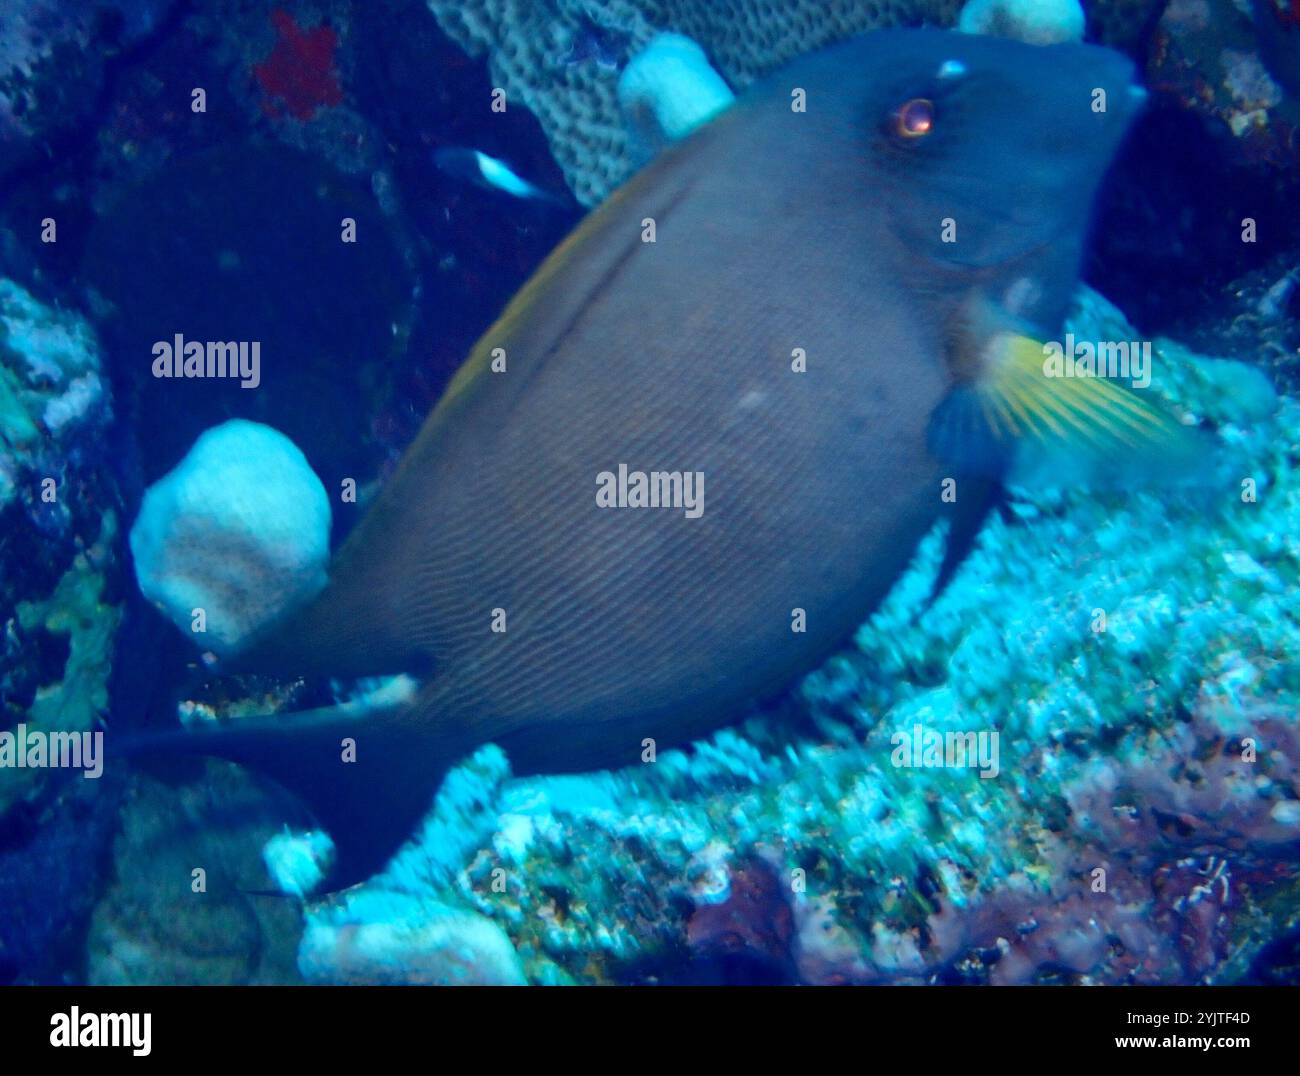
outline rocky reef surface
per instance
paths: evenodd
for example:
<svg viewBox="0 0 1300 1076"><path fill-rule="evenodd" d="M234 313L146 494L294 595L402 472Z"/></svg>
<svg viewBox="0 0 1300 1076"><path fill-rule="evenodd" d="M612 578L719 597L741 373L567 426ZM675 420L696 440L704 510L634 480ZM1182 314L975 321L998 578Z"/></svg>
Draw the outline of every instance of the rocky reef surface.
<svg viewBox="0 0 1300 1076"><path fill-rule="evenodd" d="M78 313L44 304L17 283L0 277L0 556L8 568L0 577L0 608L6 612L5 638L0 645L0 696L5 702L6 726L22 721L34 728L81 732L93 727L107 707L107 683L117 615L105 602L106 579L114 566L118 525L112 468L105 458L106 429L111 419L110 396L101 376L99 344L89 322ZM8 768L0 770L0 816L14 802L34 796L47 770Z"/></svg>
<svg viewBox="0 0 1300 1076"><path fill-rule="evenodd" d="M89 321L79 312L43 302L15 281L0 276L0 732L11 737L19 732L88 734L101 727L109 705L109 680L120 609L122 580L118 549L120 508L115 473L107 448L112 412L99 341ZM98 781L63 781L54 769L13 766L0 767L0 945L0 981L21 969L57 967L67 961L68 934L75 931L95 898L113 815L114 795Z"/></svg>

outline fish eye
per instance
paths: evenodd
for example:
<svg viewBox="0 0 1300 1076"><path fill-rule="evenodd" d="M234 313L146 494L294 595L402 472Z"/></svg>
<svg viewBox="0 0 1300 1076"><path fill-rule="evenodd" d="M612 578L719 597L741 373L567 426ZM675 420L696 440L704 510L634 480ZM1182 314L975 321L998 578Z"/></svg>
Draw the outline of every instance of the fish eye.
<svg viewBox="0 0 1300 1076"><path fill-rule="evenodd" d="M935 119L933 102L924 98L914 98L901 105L893 114L893 128L900 137L911 139L923 137L932 131Z"/></svg>

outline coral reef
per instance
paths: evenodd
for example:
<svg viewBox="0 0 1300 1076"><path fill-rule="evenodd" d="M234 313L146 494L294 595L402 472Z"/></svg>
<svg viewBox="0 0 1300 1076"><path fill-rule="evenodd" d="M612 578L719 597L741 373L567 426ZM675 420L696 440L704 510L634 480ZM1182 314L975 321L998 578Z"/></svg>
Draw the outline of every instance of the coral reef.
<svg viewBox="0 0 1300 1076"><path fill-rule="evenodd" d="M1171 0L1158 24L1147 68L1147 78L1153 89L1179 100L1183 105L1224 125L1241 144L1239 151L1246 160L1277 169L1296 168L1296 132L1300 124L1300 27L1267 0L1253 5L1240 5L1230 0Z"/></svg>
<svg viewBox="0 0 1300 1076"><path fill-rule="evenodd" d="M271 839L284 819L255 780L230 764L209 763L200 779L177 787L138 774L131 779L113 849L114 878L95 909L86 943L87 980L94 985L261 984L298 982L292 947L301 930L297 904L290 899L264 895L271 883L258 856L258 843Z"/></svg>
<svg viewBox="0 0 1300 1076"><path fill-rule="evenodd" d="M403 901L386 895L362 910L350 905L346 913L336 918L323 913L312 918L299 949L299 965L305 977L332 982L405 985L522 985L526 982L518 957L505 932L488 918L470 911L409 900Z"/></svg>
<svg viewBox="0 0 1300 1076"><path fill-rule="evenodd" d="M91 729L107 708L107 681L119 611L104 596L114 572L114 545L117 534L116 493L103 453L103 433L110 416L108 392L100 377L100 355L95 335L81 315L45 305L16 283L0 278L0 555L8 567L0 580L0 609L5 620L0 652L0 699L4 704L4 728L21 722L34 729L80 732ZM14 803L35 796L47 780L47 769L0 769L0 816Z"/></svg>
<svg viewBox="0 0 1300 1076"><path fill-rule="evenodd" d="M288 438L266 425L234 419L203 433L177 467L147 490L129 536L139 588L180 630L193 633L203 648L223 656L236 651L249 637L292 606L308 600L326 584L331 514L328 495L299 449Z"/></svg>
<svg viewBox="0 0 1300 1076"><path fill-rule="evenodd" d="M81 967L84 954L84 923L98 898L101 878L117 820L118 798L108 780L84 781L70 782L70 793L48 808L32 810L26 818L15 818L25 811L11 811L4 819L4 837L0 844L0 983L60 982L69 977L68 969Z"/></svg>
<svg viewBox="0 0 1300 1076"><path fill-rule="evenodd" d="M47 304L12 280L0 278L0 593L0 733L79 733L93 731L107 716L121 578L116 558L119 510L116 477L106 446L111 407L97 336L82 315ZM66 780L57 768L0 767L0 980L56 982L79 961L80 928L94 900L115 813L115 798L107 780Z"/></svg>
<svg viewBox="0 0 1300 1076"><path fill-rule="evenodd" d="M253 0L209 0L186 13L184 32L204 49L198 60L208 72L205 82L214 102L231 101L242 125L318 157L347 175L365 175L379 166L385 151L382 136L353 94L350 79L354 36L350 28L358 6L347 0L286 0L270 3Z"/></svg>
<svg viewBox="0 0 1300 1076"><path fill-rule="evenodd" d="M1175 335L1199 351L1228 355L1253 355L1281 390L1294 395L1300 390L1300 264L1290 253L1284 253L1251 272L1230 281L1209 298L1209 303L1189 312ZM1214 313L1227 309L1231 317Z"/></svg>
<svg viewBox="0 0 1300 1076"><path fill-rule="evenodd" d="M95 108L109 56L149 36L164 19L175 0L29 0L23 3L5 4L0 11L0 177L31 160L77 125L87 122Z"/></svg>
<svg viewBox="0 0 1300 1076"><path fill-rule="evenodd" d="M1123 214L1100 219L1105 283L1155 341L1154 391L1214 444L1200 483L1131 489L1062 487L1027 469L950 588L921 616L943 543L939 533L858 637L779 707L637 770L516 780L501 750L487 745L452 771L419 831L385 871L358 889L305 902L330 857L324 835L290 836L299 814L250 774L217 763L120 781L57 782L44 770L0 770L0 978L56 979L78 966L100 983L1058 982L1294 980L1300 828L1300 633L1294 599L1300 574L1296 216L1299 26L1290 0L1097 0L1086 5L1087 36L1133 52L1154 94L1150 118L1119 168ZM685 35L718 80L687 100L687 117L811 48L875 26L955 23L963 0L385 0L29 1L0 11L0 732L13 723L73 730L135 719L136 696L105 717L122 579L122 495L173 468L199 430L238 415L284 428L326 482L372 475L399 452L482 327L573 222L570 211L493 201L431 166L438 149L461 146L499 156L542 190L561 186L547 145L582 203L595 204L643 159L634 114L665 99L618 91L662 34ZM267 360L262 390L151 378L150 345L180 329L196 338L260 340ZM324 705L324 684L188 684L183 721ZM915 730L998 734L997 771L893 765L896 736ZM1136 341L1140 333L1096 294L1084 292L1071 324L1077 335ZM116 877L97 905L88 941L78 933L102 874L106 849ZM1065 12L1073 4L974 0L964 7ZM105 438L114 406L140 458ZM31 224L57 214L59 243L33 244ZM87 321L53 299L91 305L110 365ZM670 138L682 125L662 106L655 125ZM186 634L194 596L171 603ZM490 112L491 88L507 90L508 114ZM1259 244L1242 244L1244 216L1258 220ZM345 214L362 241L339 242Z"/></svg>
<svg viewBox="0 0 1300 1076"><path fill-rule="evenodd" d="M307 930L380 927L399 906L403 923L458 906L490 918L506 932L530 982L727 981L738 961L746 976L788 982L1144 982L1230 980L1240 976L1280 925L1272 909L1300 849L1299 625L1292 600L1300 573L1300 487L1294 431L1300 427L1300 406L1247 365L1196 355L1163 338L1154 342L1152 391L1217 434L1196 483L1134 490L1045 485L1029 471L952 584L923 618L919 614L940 559L942 536L930 536L909 572L847 650L805 681L797 713L767 714L633 771L513 780L503 753L489 745L451 774L423 828L379 877L307 910ZM893 765L897 735L919 726L942 733L996 732L1002 757L992 776L968 768ZM399 977L407 959L388 933L364 965L305 941L299 960L314 978L353 981ZM1116 308L1085 290L1069 325L1079 339L1140 339Z"/></svg>
<svg viewBox="0 0 1300 1076"><path fill-rule="evenodd" d="M311 120L319 109L339 105L344 99L333 59L338 42L337 34L327 24L308 30L300 27L287 12L277 9L270 16L278 35L277 45L267 59L253 67L254 78L270 99L265 107L269 115L278 116L285 112L302 121Z"/></svg>
<svg viewBox="0 0 1300 1076"><path fill-rule="evenodd" d="M102 602L104 582L101 567L110 557L116 535L114 517L110 512L105 518L104 530L95 546L77 556L52 593L46 599L18 603L11 627L17 638L32 638L37 632L64 639L67 656L58 680L38 686L21 720L30 731L80 732L92 729L108 708L107 682L111 664L114 636L120 616L118 609ZM5 780L0 786L8 797L34 786L44 771L31 769L4 770Z"/></svg>
<svg viewBox="0 0 1300 1076"><path fill-rule="evenodd" d="M70 311L59 311L39 302L30 292L11 280L0 278L0 509L13 498L20 473L32 471L43 450L47 454L66 437L87 424L101 425L108 419L106 393L100 377L99 345L87 320Z"/></svg>

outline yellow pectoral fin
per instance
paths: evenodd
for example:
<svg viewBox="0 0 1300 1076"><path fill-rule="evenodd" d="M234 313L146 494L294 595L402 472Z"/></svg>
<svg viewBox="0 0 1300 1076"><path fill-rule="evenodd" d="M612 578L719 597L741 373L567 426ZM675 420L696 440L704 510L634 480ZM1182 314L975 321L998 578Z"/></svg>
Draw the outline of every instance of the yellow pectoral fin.
<svg viewBox="0 0 1300 1076"><path fill-rule="evenodd" d="M1052 376L1045 363L1046 349L1036 339L1006 332L993 340L994 355L975 388L994 416L1015 416L1015 424L999 423L994 436L1033 437L1044 440L1055 439L1095 451L1166 451L1182 447L1190 436L1188 428L1147 399L1109 379L1098 376Z"/></svg>
<svg viewBox="0 0 1300 1076"><path fill-rule="evenodd" d="M984 349L976 379L957 386L936 413L931 426L931 445L940 455L977 474L1005 473L1018 446L1030 440L1048 451L1062 451L1071 456L1089 456L1101 460L1120 455L1130 462L1147 459L1162 464L1195 457L1198 443L1195 432L1149 400L1105 377L1057 375L1046 361L1050 352L1041 342L1018 332L1004 331L994 335Z"/></svg>

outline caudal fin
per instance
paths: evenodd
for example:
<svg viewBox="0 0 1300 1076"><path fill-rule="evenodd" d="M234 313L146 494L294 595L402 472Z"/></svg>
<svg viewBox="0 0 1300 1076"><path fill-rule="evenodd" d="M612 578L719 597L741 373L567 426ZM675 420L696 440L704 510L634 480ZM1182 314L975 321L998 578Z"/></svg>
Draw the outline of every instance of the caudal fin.
<svg viewBox="0 0 1300 1076"><path fill-rule="evenodd" d="M126 755L140 756L203 754L224 758L267 775L300 798L334 842L337 858L325 886L330 890L343 888L374 875L416 828L430 807L446 769L456 761L460 749L432 731L418 701L393 708L362 712L328 708L274 717L241 719L213 729L180 730L136 738L123 745Z"/></svg>

